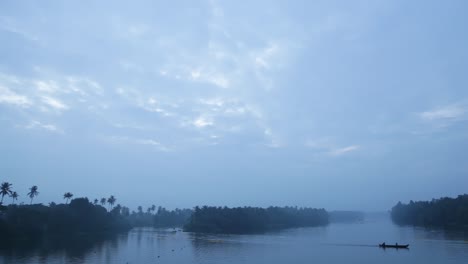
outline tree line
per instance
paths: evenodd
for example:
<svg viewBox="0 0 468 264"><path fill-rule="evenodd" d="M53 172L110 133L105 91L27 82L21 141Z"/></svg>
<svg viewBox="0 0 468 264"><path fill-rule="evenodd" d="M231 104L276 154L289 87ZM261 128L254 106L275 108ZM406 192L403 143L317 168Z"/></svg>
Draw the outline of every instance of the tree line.
<svg viewBox="0 0 468 264"><path fill-rule="evenodd" d="M19 194L12 190L12 184L4 181L0 186L0 234L2 234L3 242L7 242L11 240L40 240L46 236L84 234L93 235L111 233L128 230L130 228L140 226L167 227L182 227L188 220L193 210L188 209L182 209L168 210L163 207L150 206L144 211L142 206L138 206L137 211L131 211L128 207L116 204L117 200L113 194L106 198L95 199L91 201L86 198L74 198L73 193L67 192L63 193L64 205L51 202L47 205L33 204L33 199L39 195L39 188L35 185L30 188L27 196L31 199L29 204L16 204ZM4 205L5 196L12 198L11 202L8 206Z"/></svg>
<svg viewBox="0 0 468 264"><path fill-rule="evenodd" d="M113 194L107 198L96 198L91 201L86 198L75 198L72 192L66 192L62 195L66 203L60 204L52 202L47 205L33 204L33 199L39 195L38 187L35 185L30 188L27 195L30 199L30 205L16 204L19 194L12 190L12 184L4 181L0 186L0 234L4 235L6 241L10 238L29 239L40 238L47 235L111 233L126 230L133 227L145 226L162 227L184 227L185 231L217 233L255 233L278 229L297 227L315 226L328 224L330 215L323 209L288 207L270 207L266 208L250 207L239 207L235 208L221 207L197 207L193 210L189 209L180 209L170 210L152 205L144 210L142 206L138 206L136 211L132 211L127 207L116 203L117 199ZM5 196L9 196L12 200L9 206L3 205Z"/></svg>
<svg viewBox="0 0 468 264"><path fill-rule="evenodd" d="M323 209L288 207L270 207L266 208L252 207L238 207L234 208L222 207L212 207L205 206L201 207L196 207L188 222L184 227L184 231L210 233L223 233L238 234L259 233L274 230L297 227L307 227L324 225L329 224L328 213Z"/></svg>
<svg viewBox="0 0 468 264"><path fill-rule="evenodd" d="M52 203L47 206L41 204L23 205L16 205L2 206L0 212L0 232L2 235L2 239L1 243L24 241L40 241L44 238L50 236L66 236L82 234L94 235L110 233L127 230L131 227L128 222L115 208L110 211L99 205L95 205L86 198L79 198L71 200L68 204L58 204Z"/></svg>
<svg viewBox="0 0 468 264"><path fill-rule="evenodd" d="M393 221L398 224L403 225L429 226L444 227L463 227L468 228L468 194L460 195L456 198L452 198L446 197L429 201L416 201L418 202L410 201L407 205L399 202L391 209L391 216Z"/></svg>

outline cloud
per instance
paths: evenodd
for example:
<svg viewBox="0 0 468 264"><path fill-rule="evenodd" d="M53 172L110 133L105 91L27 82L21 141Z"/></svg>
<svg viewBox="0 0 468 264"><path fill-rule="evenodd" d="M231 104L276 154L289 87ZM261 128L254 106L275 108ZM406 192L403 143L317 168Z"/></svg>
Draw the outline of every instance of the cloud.
<svg viewBox="0 0 468 264"><path fill-rule="evenodd" d="M52 93L54 93L60 90L60 89L56 82L54 81L36 80L37 81L33 81L39 92Z"/></svg>
<svg viewBox="0 0 468 264"><path fill-rule="evenodd" d="M209 126L213 126L214 124L214 122L212 120L208 119L205 117L199 117L195 119L192 124L196 127L199 128L203 128Z"/></svg>
<svg viewBox="0 0 468 264"><path fill-rule="evenodd" d="M466 105L456 104L452 105L449 105L441 107L428 111L423 112L419 114L420 118L425 121L451 120L458 120L463 119L465 118L468 111Z"/></svg>
<svg viewBox="0 0 468 264"><path fill-rule="evenodd" d="M41 101L48 106L57 110L66 110L70 107L61 101L59 99L48 96L42 96Z"/></svg>
<svg viewBox="0 0 468 264"><path fill-rule="evenodd" d="M412 134L425 134L437 132L447 128L455 124L468 120L468 104L465 100L457 103L435 108L431 110L425 111L417 114L417 116L424 126L412 131ZM428 130L427 125L430 125L429 129Z"/></svg>
<svg viewBox="0 0 468 264"><path fill-rule="evenodd" d="M156 147L158 150L165 151L171 151L171 149L164 146L164 145L157 141L150 139L136 139L135 142L137 144L147 145Z"/></svg>
<svg viewBox="0 0 468 264"><path fill-rule="evenodd" d="M349 146L332 150L328 153L332 156L340 156L357 150L361 148L360 147L359 145L353 145Z"/></svg>
<svg viewBox="0 0 468 264"><path fill-rule="evenodd" d="M17 106L24 108L30 107L32 104L32 102L27 96L18 94L7 88L2 86L0 86L0 103L3 104L7 104Z"/></svg>
<svg viewBox="0 0 468 264"><path fill-rule="evenodd" d="M188 81L200 83L206 83L211 84L219 88L225 89L230 87L232 82L228 74L223 72L219 69L214 68L211 66L191 66L188 64L182 64L174 65L171 67L165 66L173 69L172 71L164 70L159 70L159 75L173 78L177 80L181 80L182 79Z"/></svg>
<svg viewBox="0 0 468 264"><path fill-rule="evenodd" d="M25 107L29 115L34 118L41 118L40 115L50 111L48 110L62 111L70 109L72 105L78 105L82 106L81 110L98 108L105 104L102 100L103 90L99 83L86 77L77 76L62 74L39 67L33 67L34 76L29 77L0 73L0 104L7 104L21 108L22 112Z"/></svg>
<svg viewBox="0 0 468 264"><path fill-rule="evenodd" d="M85 68L80 64L68 68L71 72L66 75L67 66L55 65L61 71L36 65L29 76L19 76L17 95L24 95L24 104L35 103L28 111L28 117L40 120L45 114L48 121L56 111L64 114L76 113L81 117L103 120L112 129L134 133L138 130L138 137L151 138L151 132L157 131L187 138L202 137L211 140L214 133L220 143L253 141L275 147L284 144L285 137L280 140L273 120L268 93L278 79L277 70L288 64L297 50L298 32L276 33L269 29L278 29L276 25L265 24L265 29L256 29L240 25L231 11L225 13L223 3L211 2L210 13L205 19L198 19L187 28L174 31L142 17L136 19L126 16L111 17L108 22L84 34L82 38L76 38L75 34L63 36L62 41L73 41L77 43L65 42L59 48L60 54L68 54L71 58L84 52L89 53L81 48L95 45L95 38L101 41L106 50L93 49L93 62L97 64ZM40 34L41 40L51 44L54 37ZM82 28L69 25L70 32L81 32ZM99 65L105 61L116 62L103 68ZM132 140L136 144L145 145L142 141ZM117 40L123 45L111 45ZM128 46L136 52L126 52ZM85 74L77 76L73 71ZM147 140L146 145L154 144Z"/></svg>
<svg viewBox="0 0 468 264"><path fill-rule="evenodd" d="M56 126L56 125L49 124L45 124L35 120L33 120L27 125L23 127L26 129L38 129L45 130L50 132L59 133L64 133L64 131Z"/></svg>
<svg viewBox="0 0 468 264"><path fill-rule="evenodd" d="M173 149L166 146L158 141L157 141L153 139L137 138L133 138L125 136L112 136L108 137L103 138L109 142L119 144L133 144L150 146L159 151L166 152L173 151Z"/></svg>
<svg viewBox="0 0 468 264"><path fill-rule="evenodd" d="M255 66L261 69L265 69L267 70L271 68L272 61L271 61L276 53L278 53L279 49L278 44L276 43L269 43L265 48L255 54L254 53L253 59Z"/></svg>
<svg viewBox="0 0 468 264"><path fill-rule="evenodd" d="M325 137L323 138L316 139L314 140L310 139L306 140L305 145L307 147L312 149L316 151L320 154L331 156L340 156L357 150L361 148L361 146L359 145L352 145L345 147L337 147L334 141L331 137Z"/></svg>
<svg viewBox="0 0 468 264"><path fill-rule="evenodd" d="M30 32L27 31L18 26L16 22L12 17L0 16L0 30L2 31L6 31L11 33L16 34L30 41L36 42L39 41L39 38Z"/></svg>

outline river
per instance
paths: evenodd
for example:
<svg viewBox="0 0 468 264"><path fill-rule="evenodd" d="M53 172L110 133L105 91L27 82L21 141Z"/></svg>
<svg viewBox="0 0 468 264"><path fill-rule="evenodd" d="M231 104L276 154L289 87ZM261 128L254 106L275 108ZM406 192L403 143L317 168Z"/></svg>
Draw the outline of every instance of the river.
<svg viewBox="0 0 468 264"><path fill-rule="evenodd" d="M137 228L109 239L96 242L79 242L69 241L64 245L45 245L31 248L0 250L0 263L29 264L43 263L52 264L66 263L75 264L103 264L166 263L170 264L181 263L250 263L254 264L297 263L370 263L391 264L420 263L428 264L435 263L468 263L468 233L460 231L429 230L424 228L402 227L396 226L387 217L371 217L360 223L334 223L324 227L293 229L257 235L206 235L187 233L172 229L164 230L149 228ZM393 243L410 244L410 249L381 249L375 245L384 241L388 244Z"/></svg>

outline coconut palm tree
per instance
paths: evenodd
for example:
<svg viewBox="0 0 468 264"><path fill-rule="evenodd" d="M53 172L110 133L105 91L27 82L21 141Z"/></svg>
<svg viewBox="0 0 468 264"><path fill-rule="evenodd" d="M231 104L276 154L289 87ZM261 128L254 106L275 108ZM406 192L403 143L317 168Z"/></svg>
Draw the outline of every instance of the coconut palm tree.
<svg viewBox="0 0 468 264"><path fill-rule="evenodd" d="M107 199L105 198L101 198L100 201L101 205L104 206L105 206L105 205L107 201Z"/></svg>
<svg viewBox="0 0 468 264"><path fill-rule="evenodd" d="M38 188L38 187L34 185L35 186L33 186L29 189L30 191L27 195L29 196L31 200L30 204L32 204L33 198L39 194L38 190L37 192Z"/></svg>
<svg viewBox="0 0 468 264"><path fill-rule="evenodd" d="M69 192L66 192L63 196L64 200L65 198L66 200L67 205L70 198L71 199L73 196L73 194Z"/></svg>
<svg viewBox="0 0 468 264"><path fill-rule="evenodd" d="M17 201L19 196L18 194L15 190L10 196L12 197L12 202L14 205L16 199Z"/></svg>
<svg viewBox="0 0 468 264"><path fill-rule="evenodd" d="M99 201L98 199L94 199L94 205L97 205Z"/></svg>
<svg viewBox="0 0 468 264"><path fill-rule="evenodd" d="M153 204L151 207L151 211L153 211L153 214L155 212L156 208L157 207Z"/></svg>
<svg viewBox="0 0 468 264"><path fill-rule="evenodd" d="M11 188L12 184L11 184L7 182L3 182L0 187L0 193L2 196L0 203L1 204L3 203L3 199L5 195L10 195L12 193Z"/></svg>
<svg viewBox="0 0 468 264"><path fill-rule="evenodd" d="M110 210L111 210L114 203L115 203L116 199L112 194L107 200L107 204L108 202L110 206Z"/></svg>

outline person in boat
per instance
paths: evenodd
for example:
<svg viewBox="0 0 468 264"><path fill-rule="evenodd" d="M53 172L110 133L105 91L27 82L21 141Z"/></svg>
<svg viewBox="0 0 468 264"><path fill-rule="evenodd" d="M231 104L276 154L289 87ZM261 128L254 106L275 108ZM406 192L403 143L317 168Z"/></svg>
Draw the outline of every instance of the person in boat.
<svg viewBox="0 0 468 264"><path fill-rule="evenodd" d="M386 245L384 241L381 245L383 247L387 246Z"/></svg>

